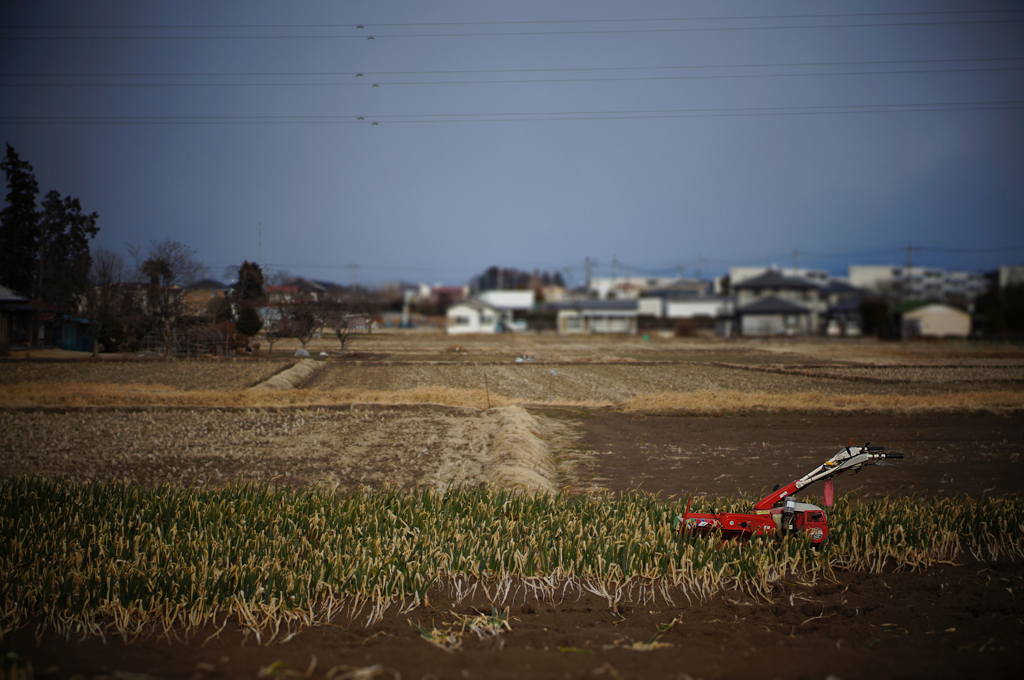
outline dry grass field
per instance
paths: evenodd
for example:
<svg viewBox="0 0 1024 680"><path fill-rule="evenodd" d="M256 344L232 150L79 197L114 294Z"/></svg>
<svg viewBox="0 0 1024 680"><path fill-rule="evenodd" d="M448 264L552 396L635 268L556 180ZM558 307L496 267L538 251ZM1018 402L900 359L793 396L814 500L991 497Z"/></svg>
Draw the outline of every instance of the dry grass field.
<svg viewBox="0 0 1024 680"><path fill-rule="evenodd" d="M0 636L10 677L233 678L610 677L755 677L769 665L778 677L965 677L984 666L997 676L1019 677L1023 612L1014 595L1024 589L1019 528L997 526L1017 512L1024 478L1018 470L1024 432L1024 351L1015 346L927 343L730 341L659 338L563 338L533 335L454 338L435 333L381 332L360 339L348 355L326 340L310 343L313 362L299 365L292 342L277 343L274 354L228 360L48 359L44 354L0 361L0 475L12 509L48 503L40 494L66 493L83 507L53 507L65 538L35 541L0 559L0 621L24 620L17 588L44 603L54 577L134 565L124 546L146 540L154 551L118 583L96 581L95 593L136 586L144 571L169 584L203 571L220 584L218 568L247 575L229 616L208 604L161 601L172 627L145 628L145 604L107 602L87 625L58 607L42 618ZM775 482L787 483L832 454L851 437L907 454L900 470L871 469L836 484L846 503L836 521L872 527L856 562L843 552L782 557L703 557L701 582L733 586L686 591L689 558L681 559L673 586L658 578L659 541L672 541L661 516L693 494L702 503L743 503ZM382 559L385 572L419 578L415 597L383 606L305 604L297 610L269 595L268 547L293 560L290 540L302 554L322 555L321 533L342 562L353 554ZM483 566L441 575L432 587L415 546L429 531L430 511L402 515L410 490L430 490L455 503L489 493L484 488L517 492L490 510L445 511L459 541L475 541L509 569L498 579ZM170 508L200 506L193 493L220 499L220 524L252 543L241 553L217 543L196 553L226 550L223 567L172 557L183 547ZM548 491L579 538L578 555L595 555L596 581L531 566L538 549L517 553L520 540L551 547L565 538L543 513L528 523L519 504L545 506ZM314 526L321 512L286 508L289 489L318 494L298 506L384 504L361 521L377 538L362 540L360 526ZM134 517L85 521L102 495L125 497L154 489L145 537L137 533ZM928 521L988 508L983 532L968 527L908 530L925 503ZM49 529L36 510L23 514L0 516L7 541L23 530L38 538ZM35 586L22 565L32 551L65 565ZM627 520L624 507L647 508L654 520L636 519L634 542L600 528ZM269 498L259 530L222 515L255 506L246 498ZM129 556L106 566L94 562L108 533L118 534L111 551ZM631 543L650 553L649 575L631 574ZM342 588L318 571L302 588ZM468 559L439 534L437 548L454 559ZM885 563L872 556L882 542L901 557ZM272 577L286 590L295 587L296 570ZM63 589L93 592L79 577L69 576ZM756 589L742 575L760 558ZM478 512L493 513L475 529L462 526ZM351 578L378 595L357 566ZM82 608L97 593L60 606ZM138 634L102 637L126 626Z"/></svg>

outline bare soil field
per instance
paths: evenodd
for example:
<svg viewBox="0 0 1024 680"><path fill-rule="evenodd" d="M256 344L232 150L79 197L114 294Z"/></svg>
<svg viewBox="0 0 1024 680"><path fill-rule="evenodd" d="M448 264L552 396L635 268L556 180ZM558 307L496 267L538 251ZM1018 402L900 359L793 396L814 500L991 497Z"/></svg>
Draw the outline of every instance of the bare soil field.
<svg viewBox="0 0 1024 680"><path fill-rule="evenodd" d="M0 361L0 386L24 383L47 384L70 383L84 383L163 386L180 390L231 390L252 387L287 367L292 362L240 360L215 361L198 359L190 360L131 360L109 361L71 360Z"/></svg>
<svg viewBox="0 0 1024 680"><path fill-rule="evenodd" d="M1024 384L1024 367L976 367L837 369L797 370L786 368L771 370L742 365L726 365L698 362L575 364L508 363L504 364L440 363L400 365L361 363L333 363L314 377L307 387L326 390L345 387L368 390L406 390L427 384L467 390L487 389L506 398L531 402L583 401L617 403L638 395L669 392L720 391L766 392L783 394L814 392L829 395L869 394L874 395L951 393L978 390L1019 390Z"/></svg>
<svg viewBox="0 0 1024 680"><path fill-rule="evenodd" d="M517 407L487 410L425 406L393 407L358 406L310 409L175 409L97 410L81 409L0 411L0 464L5 476L62 476L99 481L127 480L144 485L222 486L229 483L270 482L299 486L322 485L345 491L361 486L431 487L442 490L451 486L506 482L530 489L553 489L556 480L539 422ZM30 439L20 435L25 432L35 433Z"/></svg>
<svg viewBox="0 0 1024 680"><path fill-rule="evenodd" d="M1013 347L973 349L969 344L765 343L518 336L454 339L437 334L378 334L366 339L344 358L326 341L309 349L331 353L329 364L302 388L391 391L440 386L520 400L522 405L492 409L426 405L239 408L20 407L0 409L0 477L32 475L195 485L267 480L296 485L324 484L337 488L491 483L593 494L639 489L673 495L748 497L804 474L852 438L906 454L899 469L875 467L837 479L837 493L867 500L881 495L1006 496L1023 491L1024 416L1020 410L926 409L911 413L734 409L715 415L658 415L627 411L618 406L637 395L693 392L897 396L993 393L1020 395L1024 386L1024 352ZM341 680L376 678L909 678L1020 677L1024 667L1023 564L963 555L922 572L838 573L836 581L782 582L766 601L733 590L703 601L670 592L672 599L613 603L591 593L567 592L553 601L521 596L508 603L508 625L495 635L459 634L454 650L436 647L414 628L455 630L458 617L492 613L492 599L482 593L456 602L449 583L434 586L427 604L405 614L392 610L370 627L360 615L305 629L287 642L261 646L231 625L186 639L67 639L47 634L37 640L31 626L3 637L3 651L31 663L36 678L310 678ZM248 388L291 364L276 360L227 362L0 362L0 385L80 383L165 385L182 390L238 390ZM282 359L295 348L275 345Z"/></svg>

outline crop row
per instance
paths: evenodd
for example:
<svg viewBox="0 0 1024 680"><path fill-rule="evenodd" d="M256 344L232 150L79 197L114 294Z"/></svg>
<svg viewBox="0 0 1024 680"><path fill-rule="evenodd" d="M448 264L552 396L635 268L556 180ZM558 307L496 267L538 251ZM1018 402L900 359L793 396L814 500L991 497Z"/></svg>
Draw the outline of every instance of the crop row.
<svg viewBox="0 0 1024 680"><path fill-rule="evenodd" d="M478 487L439 492L359 491L342 495L323 489L298 489L249 484L216 489L145 488L128 484L19 479L0 483L0 630L9 631L32 622L68 634L138 634L155 628L168 635L188 634L207 624L235 620L244 628L271 639L284 630L329 619L341 611L375 620L391 605L409 609L422 603L432 588L445 588L458 597L480 588L498 605L527 592L539 597L584 590L604 595L610 603L676 597L703 598L730 587L765 596L781 578L813 579L830 576L835 569L925 568L934 560L954 560L964 549L983 559L1024 556L1024 500L896 499L851 505L842 500L830 511L830 542L819 552L800 539L723 543L715 538L682 538L672 527L687 500L640 493L601 496L528 494ZM693 510L745 508L730 500L694 498Z"/></svg>

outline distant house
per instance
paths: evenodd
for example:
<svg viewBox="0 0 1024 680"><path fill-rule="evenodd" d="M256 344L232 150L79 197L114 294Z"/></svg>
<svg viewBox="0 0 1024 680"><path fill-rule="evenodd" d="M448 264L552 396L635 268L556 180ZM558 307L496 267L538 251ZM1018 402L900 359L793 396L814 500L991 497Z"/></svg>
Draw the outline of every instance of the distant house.
<svg viewBox="0 0 1024 680"><path fill-rule="evenodd" d="M599 333L618 334L636 334L638 326L638 300L580 300L566 303L557 303L553 305L557 313L557 329L560 334L595 334Z"/></svg>
<svg viewBox="0 0 1024 680"><path fill-rule="evenodd" d="M849 265L848 278L852 284L898 301L970 302L987 291L990 283L987 277L980 272L952 271L931 267L906 267L895 265Z"/></svg>
<svg viewBox="0 0 1024 680"><path fill-rule="evenodd" d="M968 337L971 329L971 317L966 311L947 305L939 303L932 303L919 306L902 312L900 326L903 339L958 337Z"/></svg>
<svg viewBox="0 0 1024 680"><path fill-rule="evenodd" d="M733 316L733 300L728 297L708 297L699 299L679 300L666 300L664 316L670 319L686 319L706 317L715 319Z"/></svg>
<svg viewBox="0 0 1024 680"><path fill-rule="evenodd" d="M280 285L272 285L266 287L267 296L270 303L284 303L305 300L318 301L327 296L328 287L323 284L301 277L295 277Z"/></svg>
<svg viewBox="0 0 1024 680"><path fill-rule="evenodd" d="M787 276L778 270L770 269L760 275L748 278L732 286L735 295L739 330L741 334L768 335L782 334L791 335L803 335L818 332L821 315L827 310L827 303L823 297L821 286L801 277Z"/></svg>
<svg viewBox="0 0 1024 680"><path fill-rule="evenodd" d="M504 324L502 311L494 306L480 300L473 299L450 306L446 313L446 333L451 334L488 333L502 332Z"/></svg>
<svg viewBox="0 0 1024 680"><path fill-rule="evenodd" d="M587 289L588 296L601 300L624 299L635 299L647 294L650 290L670 286L678 282L678 279L668 277L626 276L618 276L616 277L593 277L589 279Z"/></svg>
<svg viewBox="0 0 1024 680"><path fill-rule="evenodd" d="M565 287L553 284L544 286L540 290L540 296L546 303L559 302L565 300L569 297L569 293Z"/></svg>
<svg viewBox="0 0 1024 680"><path fill-rule="evenodd" d="M466 297L467 286L432 286L430 290L430 297L424 301L428 307L433 307L437 314L445 313L450 306L463 302Z"/></svg>
<svg viewBox="0 0 1024 680"><path fill-rule="evenodd" d="M87 319L64 314L54 314L52 318L52 340L53 346L65 350L81 352L92 352L92 332Z"/></svg>
<svg viewBox="0 0 1024 680"><path fill-rule="evenodd" d="M490 290L482 291L477 295L478 299L494 307L504 310L509 310L513 312L530 312L535 306L535 292L531 289L526 290Z"/></svg>
<svg viewBox="0 0 1024 680"><path fill-rule="evenodd" d="M184 288L184 302L188 315L200 316L206 313L207 307L212 299L226 297L230 289L228 285L210 278L206 278L192 283Z"/></svg>
<svg viewBox="0 0 1024 680"><path fill-rule="evenodd" d="M820 293L828 306L825 315L825 334L831 336L859 336L862 331L863 321L860 312L860 305L866 297L866 291L840 280L833 279L823 286Z"/></svg>
<svg viewBox="0 0 1024 680"><path fill-rule="evenodd" d="M3 286L0 286L0 347L35 346L37 341L40 308L32 304L29 299Z"/></svg>
<svg viewBox="0 0 1024 680"><path fill-rule="evenodd" d="M745 336L806 335L816 331L810 310L787 300L769 295L736 309L739 332Z"/></svg>

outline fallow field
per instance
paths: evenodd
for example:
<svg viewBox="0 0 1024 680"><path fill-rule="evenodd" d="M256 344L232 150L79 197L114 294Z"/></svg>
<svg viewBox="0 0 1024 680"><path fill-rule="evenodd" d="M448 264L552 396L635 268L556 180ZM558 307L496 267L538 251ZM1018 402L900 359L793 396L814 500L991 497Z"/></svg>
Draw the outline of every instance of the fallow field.
<svg viewBox="0 0 1024 680"><path fill-rule="evenodd" d="M374 333L343 355L329 342L313 341L311 361L294 359L295 346L279 342L273 354L229 360L51 359L42 354L0 361L0 485L4 672L56 678L141 673L156 677L706 677L761 676L767 667L780 677L959 677L981 666L1014 677L1021 669L1024 510L1020 461L1024 428L1024 351L1012 345L851 342L732 342L654 338L562 338L539 335L457 338L427 333ZM786 483L828 458L852 438L906 454L900 469L871 468L836 483L841 498L830 517L834 540L820 553L798 543L733 545L681 541L671 521L685 506L745 508L776 483Z"/></svg>

